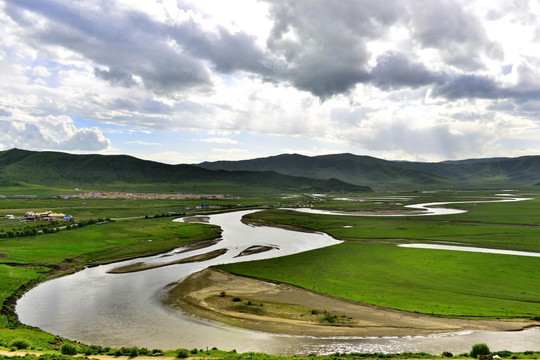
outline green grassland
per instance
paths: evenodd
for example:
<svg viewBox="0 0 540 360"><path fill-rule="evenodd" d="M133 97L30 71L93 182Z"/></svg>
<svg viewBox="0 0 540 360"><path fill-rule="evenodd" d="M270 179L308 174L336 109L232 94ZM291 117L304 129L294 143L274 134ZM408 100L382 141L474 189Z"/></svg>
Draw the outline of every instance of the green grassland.
<svg viewBox="0 0 540 360"><path fill-rule="evenodd" d="M402 248L380 244L347 243L286 257L255 262L220 265L222 269L244 275L292 284L307 289L344 298L408 311L452 317L487 317L494 318L532 317L540 315L540 274L537 270L540 263L537 258Z"/></svg>
<svg viewBox="0 0 540 360"><path fill-rule="evenodd" d="M125 217L122 221L88 225L46 234L0 239L0 301L2 305L0 312L0 346L8 346L14 339L21 338L28 340L32 348L50 350L57 349L65 340L23 325L18 322L13 311L15 297L21 295L25 288L45 279L79 269L86 265L112 262L124 259L161 253L192 242L220 237L221 231L216 225L172 222L172 217L145 218L147 214L151 215L178 211L196 203L164 200L67 200L38 198L33 200L19 199L1 199L0 205L4 207L2 212L16 215L23 214L28 210L50 210L72 214L88 219L98 216L111 216ZM0 231L16 230L39 224L8 221L0 225ZM133 219L124 219L127 215ZM61 223L57 227L65 225Z"/></svg>
<svg viewBox="0 0 540 360"><path fill-rule="evenodd" d="M264 198L250 197L238 199L185 199L179 200L167 199L66 199L37 197L33 199L14 199L10 198L0 199L0 216L11 214L17 216L22 216L28 211L50 211L72 215L77 219L104 218L119 218L141 216L152 216L170 213L188 213L196 211L196 206L205 203L211 206L218 206L225 210L238 208L239 202L244 207L266 205L276 201L270 197Z"/></svg>
<svg viewBox="0 0 540 360"><path fill-rule="evenodd" d="M465 214L442 216L412 217L370 217L317 215L281 210L268 210L247 215L246 220L260 224L285 224L325 232L336 238L346 240L343 244L285 257L246 263L227 264L219 267L234 273L286 283L344 298L403 310L445 316L493 318L540 317L540 258L528 257L402 248L394 245L401 243L421 242L428 243L452 242L464 245L503 249L540 252L540 202L536 199L522 202L462 204L458 206L471 210ZM465 200L462 195L442 194L438 201ZM349 210L356 210L367 205L362 203L351 203ZM432 201L429 196L424 198L416 197L413 202ZM386 203L387 208L398 207ZM469 198L476 199L479 194L475 194Z"/></svg>
<svg viewBox="0 0 540 360"><path fill-rule="evenodd" d="M0 240L0 252L4 254L0 262L7 263L51 265L57 264L69 259L76 259L75 263L91 264L159 253L195 241L218 237L221 233L212 225L172 222L170 218L156 218L114 222L102 225L93 225L78 229L43 235Z"/></svg>
<svg viewBox="0 0 540 360"><path fill-rule="evenodd" d="M426 217L370 217L315 215L275 209L249 214L248 220L262 224L286 224L322 231L346 242L340 245L286 257L256 262L223 265L224 269L237 273L288 283L341 297L400 309L444 316L503 318L540 316L540 259L523 257L399 248L394 244L413 242L454 242L477 246L540 252L540 201L534 193L535 200L507 203L484 203L451 205L469 210L466 214ZM225 210L261 205L275 205L294 206L299 203L311 203L319 208L358 211L402 209L403 205L420 202L476 199L485 201L494 194L489 192L470 192L353 194L349 196L362 196L365 202L351 202L303 195L287 200L275 195L223 200L90 200L46 198L0 200L0 214L22 215L27 211L51 210L72 215L77 219L124 218L119 221L34 236L0 239L0 300L3 304L0 314L0 346L7 346L15 338L29 339L33 347L48 350L57 349L65 340L19 324L6 300L23 287L45 279L52 275L75 270L87 264L103 263L163 252L190 242L217 237L221 231L213 225L174 223L171 217L152 217L175 213L196 213L195 206L203 202L218 206ZM0 225L0 231L23 228L32 224L5 222Z"/></svg>
<svg viewBox="0 0 540 360"><path fill-rule="evenodd" d="M48 271L48 268L38 267L16 267L4 265L0 265L0 288L0 302L3 304L6 300L9 297L22 286L32 281L37 281L45 278L44 272ZM3 311L0 314L0 329L5 328L9 325L9 319Z"/></svg>

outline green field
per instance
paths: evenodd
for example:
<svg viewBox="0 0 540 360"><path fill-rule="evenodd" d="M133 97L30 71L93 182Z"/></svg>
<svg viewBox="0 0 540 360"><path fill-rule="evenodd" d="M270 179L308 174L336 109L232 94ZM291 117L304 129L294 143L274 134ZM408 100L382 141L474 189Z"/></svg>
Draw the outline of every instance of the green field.
<svg viewBox="0 0 540 360"><path fill-rule="evenodd" d="M485 247L540 252L540 200L533 193L534 200L509 203L485 203L453 205L470 211L465 214L427 217L371 217L315 215L275 209L250 214L247 218L253 222L263 224L287 224L325 232L336 238L346 240L343 244L287 257L255 262L224 265L224 269L241 274L288 283L345 298L400 309L444 316L503 318L540 316L540 258L425 250L395 247L400 243L423 242L433 243L448 242ZM194 208L203 200L68 200L38 197L33 199L0 199L0 215L11 214L21 216L27 211L51 210L72 215L77 219L118 218L123 220L100 225L93 225L41 235L0 239L0 299L3 303L0 315L0 346L7 346L16 338L30 339L33 348L57 349L65 340L19 324L6 300L24 286L43 280L49 276L75 270L87 264L103 263L164 252L187 243L219 236L221 230L211 225L172 222L172 217L152 217L176 213L190 213L202 212ZM352 194L343 196L362 197L363 202L335 200L330 196L320 198L304 194L287 200L281 195L204 201L225 210L262 205L295 206L299 204L312 204L319 208L355 211L370 211L402 209L403 205L421 202L451 200L463 201L469 199L485 200L493 196L492 192L471 192ZM14 231L37 225L4 220L0 225L0 232Z"/></svg>
<svg viewBox="0 0 540 360"><path fill-rule="evenodd" d="M172 218L159 218L157 219L143 219L108 223L103 225L91 225L83 228L36 236L0 240L0 252L5 255L0 259L0 263L37 264L43 265L58 264L66 260L75 260L75 262L84 264L114 261L134 257L160 253L185 244L200 240L218 237L221 233L212 225L172 222Z"/></svg>
<svg viewBox="0 0 540 360"><path fill-rule="evenodd" d="M469 209L468 213L456 215L417 217L370 217L317 215L281 210L269 210L248 215L246 219L257 224L287 224L324 232L346 242L342 244L286 257L253 262L223 265L219 268L239 274L291 284L316 291L357 301L409 311L444 316L502 318L525 317L536 318L540 316L540 258L405 248L394 246L400 243L452 243L500 249L540 252L540 201L536 199L522 202L460 204L459 207ZM464 201L463 195L443 194L439 199ZM366 208L366 203L348 203L350 211ZM399 207L386 202L386 209ZM426 200L415 197L414 202Z"/></svg>
<svg viewBox="0 0 540 360"><path fill-rule="evenodd" d="M158 254L189 243L219 237L222 232L218 227L206 224L184 223L172 222L173 217L144 218L148 215L161 215L195 205L194 201L183 202L162 200L68 200L38 198L33 200L17 199L1 199L0 205L4 214L22 215L29 210L50 210L76 215L81 218L88 219L103 215L123 217L122 221L111 222L100 225L96 224L45 234L0 239L0 299L2 306L0 313L0 346L8 346L13 339L22 338L29 340L33 349L56 349L64 340L20 324L13 312L13 302L5 302L13 295L20 295L20 289L50 277L79 269L86 265L111 262L129 258ZM39 226L40 222L32 223L5 221L0 225L0 232L4 232ZM128 215L134 219L124 219ZM56 226L61 227L66 224L61 223Z"/></svg>
<svg viewBox="0 0 540 360"><path fill-rule="evenodd" d="M71 215L77 219L104 218L119 218L139 216L152 216L170 213L191 213L197 211L196 206L205 203L211 206L220 207L224 210L238 208L239 203L244 207L265 205L276 202L271 198L252 198L232 199L216 200L196 199L174 200L144 199L71 199L43 198L39 197L35 199L0 199L0 216L11 214L17 216L23 216L28 211L52 211Z"/></svg>

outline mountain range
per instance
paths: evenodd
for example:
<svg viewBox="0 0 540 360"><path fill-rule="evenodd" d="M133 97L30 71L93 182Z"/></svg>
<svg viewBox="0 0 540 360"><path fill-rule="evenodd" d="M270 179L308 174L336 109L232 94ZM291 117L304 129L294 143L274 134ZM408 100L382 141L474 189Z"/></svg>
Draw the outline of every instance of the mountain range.
<svg viewBox="0 0 540 360"><path fill-rule="evenodd" d="M136 158L124 155L77 155L58 152L39 152L15 149L0 152L0 188L21 188L52 187L64 189L82 188L96 190L156 191L165 192L221 193L226 192L243 193L278 192L366 192L372 190L368 187L350 184L335 178L320 179L282 174L272 171L258 171L240 170L236 171L218 170L211 170L193 165L170 165Z"/></svg>
<svg viewBox="0 0 540 360"><path fill-rule="evenodd" d="M57 152L42 152L13 149L0 152L0 190L43 187L62 189L82 188L96 190L110 190L213 193L230 193L235 194L289 192L368 192L373 190L387 190L450 189L517 187L540 185L540 156L527 156L515 158L493 158L435 162L416 162L392 161L351 154L340 154L316 156L311 157L297 154L286 154L249 160L205 162L192 165L185 164L173 165L144 160L124 155L79 155Z"/></svg>
<svg viewBox="0 0 540 360"><path fill-rule="evenodd" d="M527 156L515 158L492 158L437 162L418 162L390 161L367 156L362 156L351 154L342 154L315 156L311 157L297 154L284 154L276 156L239 161L221 161L201 163L197 165L210 170L253 171L272 171L295 176L301 176L319 179L333 177L349 183L366 185L376 189L384 189L433 187L446 188L490 186L494 187L505 186L524 186L535 185L540 182L540 156Z"/></svg>

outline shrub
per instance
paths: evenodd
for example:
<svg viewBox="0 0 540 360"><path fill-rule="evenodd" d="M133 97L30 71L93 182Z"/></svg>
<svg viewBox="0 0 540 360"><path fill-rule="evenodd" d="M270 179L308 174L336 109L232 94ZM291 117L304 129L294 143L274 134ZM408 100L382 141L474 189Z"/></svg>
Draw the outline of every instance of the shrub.
<svg viewBox="0 0 540 360"><path fill-rule="evenodd" d="M176 357L181 359L189 357L187 356L189 355L187 350L185 349L178 349L177 352Z"/></svg>
<svg viewBox="0 0 540 360"><path fill-rule="evenodd" d="M477 355L489 355L490 353L489 347L484 343L479 343L481 344L477 344L473 345L470 355L471 357L476 358L479 356Z"/></svg>
<svg viewBox="0 0 540 360"><path fill-rule="evenodd" d="M140 356L139 355L139 349L136 347L134 347L130 349L129 357L131 358L136 357Z"/></svg>
<svg viewBox="0 0 540 360"><path fill-rule="evenodd" d="M198 349L195 348L191 350L190 353L193 354L197 354L199 352Z"/></svg>
<svg viewBox="0 0 540 360"><path fill-rule="evenodd" d="M66 343L62 345L61 350L61 354L66 355L76 355L78 351L78 349L76 345L70 343Z"/></svg>
<svg viewBox="0 0 540 360"><path fill-rule="evenodd" d="M330 314L325 314L320 320L320 322L325 322L332 323L336 322L338 316Z"/></svg>
<svg viewBox="0 0 540 360"><path fill-rule="evenodd" d="M241 300L241 298L239 297L233 297L232 300L234 302L240 302Z"/></svg>
<svg viewBox="0 0 540 360"><path fill-rule="evenodd" d="M447 358L453 357L453 354L451 352L445 351L442 353L442 357L449 357Z"/></svg>
<svg viewBox="0 0 540 360"><path fill-rule="evenodd" d="M492 354L494 355L498 355L499 357L508 359L509 358L513 355L512 352L511 352L507 350L503 350Z"/></svg>
<svg viewBox="0 0 540 360"><path fill-rule="evenodd" d="M30 344L28 340L19 338L17 338L12 341L9 346L12 347L13 347L19 350L26 349L30 348Z"/></svg>

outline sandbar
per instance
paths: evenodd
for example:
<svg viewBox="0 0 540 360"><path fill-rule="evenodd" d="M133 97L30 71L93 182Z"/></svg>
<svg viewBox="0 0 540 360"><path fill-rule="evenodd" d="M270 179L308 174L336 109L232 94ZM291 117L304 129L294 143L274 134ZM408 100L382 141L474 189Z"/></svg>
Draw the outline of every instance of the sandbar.
<svg viewBox="0 0 540 360"><path fill-rule="evenodd" d="M138 262L108 270L107 273L117 274L128 273L147 270L171 265L182 264L205 261L215 258L222 255L228 251L228 249L219 249L205 253L169 262L161 263L150 263Z"/></svg>
<svg viewBox="0 0 540 360"><path fill-rule="evenodd" d="M276 249L279 249L279 246L273 245L254 245L247 248L237 255L236 254L235 258L245 256L261 253L269 251Z"/></svg>
<svg viewBox="0 0 540 360"><path fill-rule="evenodd" d="M247 329L273 333L312 336L409 336L439 333L449 333L473 330L508 331L517 331L540 324L529 320L477 320L444 318L386 308L357 302L326 295L284 284L277 284L232 274L215 268L208 268L192 275L180 282L171 284L166 288L162 298L164 304L175 311L191 314L197 317ZM288 304L296 308L306 308L306 313L314 311L321 314L333 314L348 321L341 324L332 324L313 321L313 317L306 316L306 320L277 315L268 316L263 310L260 315L235 310L230 301L216 301L225 294L239 298L243 303Z"/></svg>

